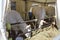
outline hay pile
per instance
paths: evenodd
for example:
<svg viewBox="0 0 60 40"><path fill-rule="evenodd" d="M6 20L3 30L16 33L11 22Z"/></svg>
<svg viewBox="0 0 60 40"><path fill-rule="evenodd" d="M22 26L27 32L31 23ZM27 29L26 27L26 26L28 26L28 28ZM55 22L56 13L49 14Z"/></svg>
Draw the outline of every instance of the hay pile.
<svg viewBox="0 0 60 40"><path fill-rule="evenodd" d="M60 34L60 30L59 32L55 27L52 27L52 25L46 28L42 29L42 31L39 29L37 32L37 34L29 39L27 40L53 40L54 37Z"/></svg>

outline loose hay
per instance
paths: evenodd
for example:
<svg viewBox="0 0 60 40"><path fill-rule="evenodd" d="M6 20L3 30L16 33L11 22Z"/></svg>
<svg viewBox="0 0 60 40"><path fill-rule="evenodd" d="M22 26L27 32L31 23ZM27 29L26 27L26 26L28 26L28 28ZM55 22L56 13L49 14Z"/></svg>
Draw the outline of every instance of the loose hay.
<svg viewBox="0 0 60 40"><path fill-rule="evenodd" d="M32 33L34 33L33 37L29 38L31 39L25 39L28 40L53 40L54 37L60 34L60 30L59 32L55 27L52 27L52 25L46 28L37 30L34 32ZM42 31L41 32L41 30L42 30ZM36 34L35 35L35 33L36 33Z"/></svg>

